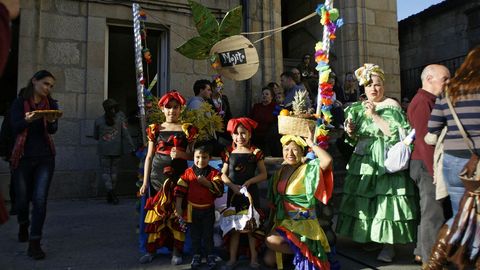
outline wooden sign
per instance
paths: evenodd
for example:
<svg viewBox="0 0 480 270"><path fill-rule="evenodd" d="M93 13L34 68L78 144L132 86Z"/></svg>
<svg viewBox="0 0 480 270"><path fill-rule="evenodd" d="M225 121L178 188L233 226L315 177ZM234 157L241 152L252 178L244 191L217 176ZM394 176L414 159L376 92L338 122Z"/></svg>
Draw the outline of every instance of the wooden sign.
<svg viewBox="0 0 480 270"><path fill-rule="evenodd" d="M233 66L240 64L246 64L247 62L246 60L245 49L239 49L241 50L237 50L224 52L219 53L219 59L222 67L226 67Z"/></svg>
<svg viewBox="0 0 480 270"><path fill-rule="evenodd" d="M217 72L223 76L230 79L239 81L249 79L258 71L259 63L258 55L255 47L248 39L241 35L236 35L224 39L216 43L212 48L210 52L210 56L214 56L219 65L214 65Z"/></svg>

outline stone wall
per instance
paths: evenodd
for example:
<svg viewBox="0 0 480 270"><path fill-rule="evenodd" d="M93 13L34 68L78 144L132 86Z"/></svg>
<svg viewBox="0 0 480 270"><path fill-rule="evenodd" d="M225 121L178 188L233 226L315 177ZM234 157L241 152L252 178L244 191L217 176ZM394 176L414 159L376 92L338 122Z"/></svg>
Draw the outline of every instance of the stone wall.
<svg viewBox="0 0 480 270"><path fill-rule="evenodd" d="M338 8L345 24L337 32L337 37L331 50L331 65L334 69L340 81L343 82L345 73L354 70L364 63L375 63L381 66L386 72L386 94L398 98L400 94L400 76L397 28L396 0L377 1L373 0L340 0L334 2L334 7ZM284 43L288 43L288 50L284 56L290 58L292 63L299 63L304 53L313 53L316 42L322 39L323 29L317 19L310 19L285 31ZM288 23L298 20L314 11L318 3L323 3L323 1L284 1L288 15Z"/></svg>
<svg viewBox="0 0 480 270"><path fill-rule="evenodd" d="M107 41L109 24L132 26L131 4L106 4L111 1L88 2L69 0L21 0L21 9L18 82L22 87L34 72L40 69L49 69L57 78L53 96L58 100L64 116L59 123L59 129L54 139L57 147L57 162L55 174L51 189L51 197L75 197L96 196L99 189L104 189L97 175L98 159L96 152L96 142L91 138L94 119L103 114L101 103L107 95L108 70L106 66L108 53ZM141 4L152 16L148 16L147 22L152 25L168 29L168 84L171 89L177 89L187 97L194 95L192 87L195 80L202 78L210 78L213 73L206 61L194 61L186 58L173 50L197 33L186 1L177 2L167 1L146 1ZM276 37L260 47L256 44L262 63L258 72L249 84L252 89L258 89L278 72L276 67L282 64L281 41ZM277 27L280 23L280 8L275 1L266 0L250 1L249 25L252 31L264 28ZM243 115L247 110L246 104L251 103L252 96L246 94L246 82L235 82L225 79L225 92L230 98L233 115ZM133 194L135 190L136 170L136 159L126 156L122 162L122 176L118 187L126 194ZM220 18L230 9L239 5L239 0L202 0L201 3L213 10L215 15ZM0 164L0 182L5 194L9 176L5 163Z"/></svg>
<svg viewBox="0 0 480 270"><path fill-rule="evenodd" d="M480 3L476 1L459 0L461 1L445 1L429 8L422 12L407 18L399 22L399 32L402 79L402 87L405 87L405 96L413 96L420 85L420 73L424 66L433 63L438 63L445 64L453 74L462 62L464 57L468 52L472 48L480 43L480 23L478 19L480 16Z"/></svg>

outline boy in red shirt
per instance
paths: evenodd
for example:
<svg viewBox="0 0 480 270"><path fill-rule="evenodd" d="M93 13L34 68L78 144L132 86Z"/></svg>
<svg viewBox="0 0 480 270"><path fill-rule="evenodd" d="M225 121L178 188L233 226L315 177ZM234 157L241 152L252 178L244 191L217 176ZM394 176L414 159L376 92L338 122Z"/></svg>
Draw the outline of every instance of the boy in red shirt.
<svg viewBox="0 0 480 270"><path fill-rule="evenodd" d="M194 165L186 170L178 181L175 190L176 204L176 214L185 219L187 223L190 223L190 228L193 250L194 254L191 265L191 269L198 269L201 265L202 241L203 239L203 247L207 256L207 263L209 270L216 267L215 256L213 253L213 236L215 217L215 207L214 202L217 197L221 197L224 190L219 171L208 165L211 158L211 150L209 145L204 144L202 145L196 145L194 149ZM185 215L183 212L184 208L186 211Z"/></svg>

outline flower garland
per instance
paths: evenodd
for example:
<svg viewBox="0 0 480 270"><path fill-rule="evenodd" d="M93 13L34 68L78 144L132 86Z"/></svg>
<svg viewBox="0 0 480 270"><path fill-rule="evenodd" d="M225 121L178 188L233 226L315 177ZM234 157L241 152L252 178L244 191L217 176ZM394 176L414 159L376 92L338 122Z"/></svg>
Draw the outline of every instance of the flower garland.
<svg viewBox="0 0 480 270"><path fill-rule="evenodd" d="M323 39L316 44L314 57L317 64L316 69L319 73L318 93L316 114L320 116L317 121L316 137L316 141L319 146L325 149L328 148L328 142L329 138L328 133L328 129L332 120L331 109L334 101L333 98L334 94L333 85L328 82L331 71L329 64L329 55L330 43L336 39L335 31L343 25L343 19L339 18L339 10L333 7L333 3L328 0L323 4L319 4L316 9L316 13L321 17L320 23L323 25L324 29Z"/></svg>

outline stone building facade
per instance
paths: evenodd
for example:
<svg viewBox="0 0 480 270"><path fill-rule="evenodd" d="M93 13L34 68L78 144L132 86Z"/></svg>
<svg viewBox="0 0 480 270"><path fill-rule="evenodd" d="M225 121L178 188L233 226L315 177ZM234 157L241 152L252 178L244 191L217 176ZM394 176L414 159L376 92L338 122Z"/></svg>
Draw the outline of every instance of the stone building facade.
<svg viewBox="0 0 480 270"><path fill-rule="evenodd" d="M57 161L55 174L51 189L51 197L76 197L95 196L103 187L97 174L98 160L96 153L96 142L92 137L94 119L103 114L102 101L108 97L114 97L119 101L122 110L129 115L132 108L136 103L135 73L133 55L132 9L130 3L110 1L41 0L22 0L19 27L18 84L21 88L38 69L49 69L57 78L53 96L58 100L64 115L59 124L59 129L54 138L57 148ZM178 53L174 49L193 36L197 35L187 1L138 1L147 13L147 38L155 46L151 48L155 63L149 68L159 71L159 85L156 92L160 94L169 89L177 89L187 97L194 95L192 87L195 80L203 78L211 79L213 73L207 61L196 61L188 59ZM232 111L236 115L244 114L255 89L261 89L262 82L274 80L282 66L281 39L277 37L257 46L261 60L258 73L249 82L235 82L225 79L225 93L231 100ZM251 2L243 6L248 8L245 31L255 31L280 26L280 5L275 1L204 0L199 2L210 8L220 20L228 10L246 2ZM135 188L137 161L132 157L124 157L119 188L130 195ZM2 189L6 194L9 176L7 163L1 163L0 178ZM122 77L134 78L126 82Z"/></svg>
<svg viewBox="0 0 480 270"><path fill-rule="evenodd" d="M340 82L343 83L345 73L354 70L365 63L375 63L381 66L386 72L386 91L387 95L400 98L399 44L398 39L397 9L396 0L377 1L373 0L340 0L334 2L334 7L338 8L341 16L344 20L344 24L337 32L337 38L331 51L331 65L334 69ZM284 53L286 68L296 66L300 61L304 53L314 53L314 45L322 36L322 30L317 19L311 19L284 31ZM284 1L283 11L284 25L293 22L314 11L318 3L323 3L323 1Z"/></svg>
<svg viewBox="0 0 480 270"><path fill-rule="evenodd" d="M101 103L107 96L118 100L122 110L130 117L133 136L138 140L140 136L135 128L136 91L133 52L132 15L131 5L123 1L92 0L88 1L72 0L21 0L21 15L19 23L17 83L20 89L38 69L49 69L57 78L53 96L58 100L64 115L59 124L59 130L54 139L57 147L57 164L50 197L77 197L96 196L103 188L97 173L98 161L95 142L92 137L94 119L103 114ZM342 74L357 67L365 62L376 62L387 71L387 92L391 95L399 95L398 47L395 0L378 1L370 0L340 0L334 1L346 23L338 32L338 38L332 51L337 59L331 62L337 73ZM153 54L154 64L149 67L149 82L157 72L160 79L156 91L158 95L169 89L177 89L187 97L193 95L192 86L195 80L210 77L213 73L207 62L190 60L177 53L174 49L193 36L197 35L187 1L139 0L140 4L147 12L148 45ZM295 36L299 29L294 27L290 32L275 35L261 42L255 43L260 59L260 69L250 80L239 82L225 80L225 92L230 98L233 115L244 115L259 97L262 86L271 81L277 81L294 54L312 52L315 44L321 37L321 28L317 18L298 25L307 36ZM199 0L203 4L211 9L219 19L230 9L241 4L244 8L244 32L262 31L277 28L314 11L318 1L236 0ZM123 159L119 188L126 194L132 194L135 188L137 160L128 156ZM7 190L9 175L6 163L0 163L0 186L5 194ZM253 42L262 36L251 34L250 38ZM282 49L288 39L288 50Z"/></svg>
<svg viewBox="0 0 480 270"><path fill-rule="evenodd" d="M462 0L446 0L419 13L409 17L399 22L400 60L402 88L402 96L411 98L415 94L417 89L421 86L420 76L421 72L426 65L433 63L438 63L446 65L450 70L452 76L456 69L460 66L469 50L476 46L480 45L480 1Z"/></svg>

